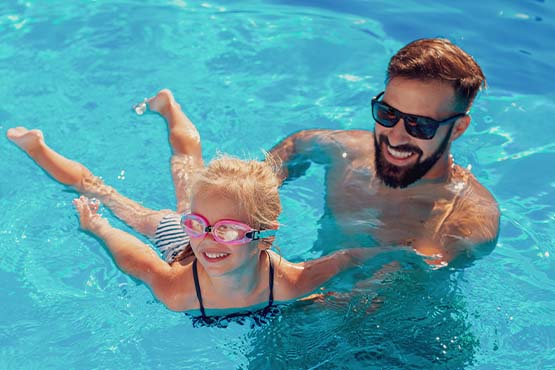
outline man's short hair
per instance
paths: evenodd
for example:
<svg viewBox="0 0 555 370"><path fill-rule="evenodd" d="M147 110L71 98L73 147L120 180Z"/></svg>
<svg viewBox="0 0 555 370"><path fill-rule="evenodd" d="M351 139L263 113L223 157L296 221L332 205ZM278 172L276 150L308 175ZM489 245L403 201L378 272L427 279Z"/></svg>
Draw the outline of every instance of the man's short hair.
<svg viewBox="0 0 555 370"><path fill-rule="evenodd" d="M452 85L455 90L457 111L468 111L478 91L486 86L485 77L479 65L470 55L446 39L436 38L415 40L402 48L391 58L387 70L387 83L396 77L402 77L410 79L440 81Z"/></svg>

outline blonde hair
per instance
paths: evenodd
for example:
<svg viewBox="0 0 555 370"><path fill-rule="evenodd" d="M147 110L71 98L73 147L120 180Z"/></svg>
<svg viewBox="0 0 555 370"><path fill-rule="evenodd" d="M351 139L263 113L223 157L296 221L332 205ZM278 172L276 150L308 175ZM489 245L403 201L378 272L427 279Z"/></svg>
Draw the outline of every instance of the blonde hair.
<svg viewBox="0 0 555 370"><path fill-rule="evenodd" d="M248 215L249 225L257 229L276 229L279 224L277 219L282 209L278 189L280 182L276 174L277 166L268 155L265 161L249 160L243 160L226 155L221 155L211 161L208 166L196 174L193 179L192 192L193 197L200 194L213 193L235 200L242 211Z"/></svg>

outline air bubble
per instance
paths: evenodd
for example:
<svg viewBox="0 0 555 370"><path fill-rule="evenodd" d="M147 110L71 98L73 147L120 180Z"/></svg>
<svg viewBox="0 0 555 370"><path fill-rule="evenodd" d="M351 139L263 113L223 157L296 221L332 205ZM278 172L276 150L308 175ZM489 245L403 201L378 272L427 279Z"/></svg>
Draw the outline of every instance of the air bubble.
<svg viewBox="0 0 555 370"><path fill-rule="evenodd" d="M146 99L145 100L141 102L134 105L133 108L133 109L137 115L142 115L146 112L147 108L147 104Z"/></svg>

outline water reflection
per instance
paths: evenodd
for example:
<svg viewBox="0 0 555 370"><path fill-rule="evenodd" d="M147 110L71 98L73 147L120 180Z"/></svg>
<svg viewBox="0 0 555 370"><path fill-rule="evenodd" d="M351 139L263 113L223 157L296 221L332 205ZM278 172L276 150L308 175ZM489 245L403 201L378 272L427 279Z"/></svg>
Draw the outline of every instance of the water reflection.
<svg viewBox="0 0 555 370"><path fill-rule="evenodd" d="M247 355L251 368L377 368L381 369L404 368L462 368L473 363L475 354L479 347L479 342L470 329L464 298L457 288L458 271L436 270L425 270L418 266L408 270L406 265L404 270L386 274L379 283L368 289L359 289L351 296L339 298L329 297L319 302L294 304L283 310L283 315L258 334L251 352Z"/></svg>

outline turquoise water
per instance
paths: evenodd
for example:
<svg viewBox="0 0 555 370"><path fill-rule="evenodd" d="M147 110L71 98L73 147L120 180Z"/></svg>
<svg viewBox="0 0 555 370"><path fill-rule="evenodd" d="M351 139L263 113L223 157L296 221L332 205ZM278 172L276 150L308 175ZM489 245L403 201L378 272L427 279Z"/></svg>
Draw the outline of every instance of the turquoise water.
<svg viewBox="0 0 555 370"><path fill-rule="evenodd" d="M443 3L436 1L408 1L395 5L385 1L243 1L197 2L177 1L101 1L69 5L66 1L5 1L0 4L0 152L3 160L0 169L0 369L60 368L169 369L291 368L300 369L368 368L385 369L555 369L555 228L555 138L549 122L555 113L553 79L555 5L548 1ZM201 133L206 160L219 151L256 158L287 134L303 128L372 128L369 101L383 86L385 66L390 56L410 39L445 35L469 52L481 63L491 87L476 100L471 128L452 146L456 161L472 171L497 197L502 211L500 243L492 253L465 268L430 271L416 268L390 277L378 289L384 303L371 313L372 294L359 294L347 300L287 307L271 324L260 327L231 324L227 329L193 328L187 316L168 311L154 299L146 287L120 273L97 241L80 231L70 202L76 195L50 179L4 137L7 128L19 125L42 128L48 144L68 157L78 159L125 194L152 208L173 208L174 201L168 161L170 153L164 125L157 116L136 117L130 106L164 87L171 88ZM322 210L322 169L312 168L308 176L283 188L284 213L278 243L285 258L301 261L321 254L315 247ZM334 280L328 289L348 289L354 280L370 276L370 269L360 269Z"/></svg>

